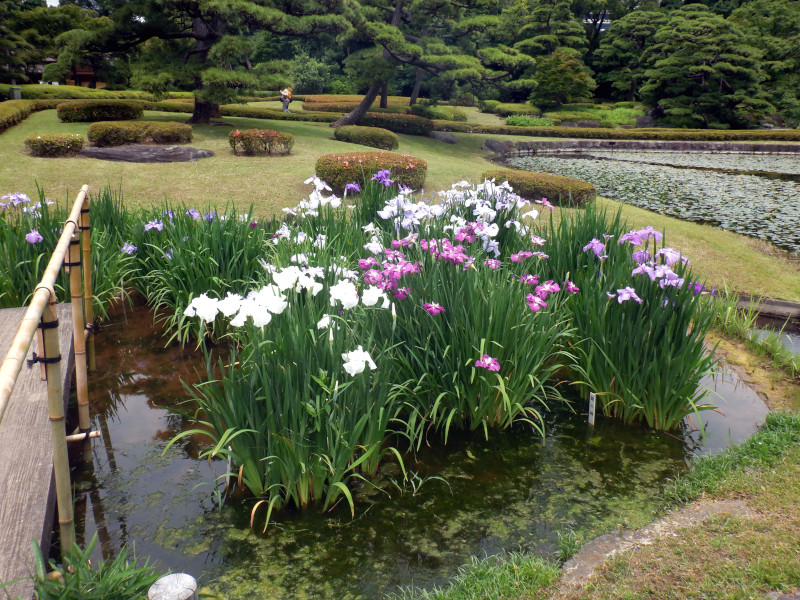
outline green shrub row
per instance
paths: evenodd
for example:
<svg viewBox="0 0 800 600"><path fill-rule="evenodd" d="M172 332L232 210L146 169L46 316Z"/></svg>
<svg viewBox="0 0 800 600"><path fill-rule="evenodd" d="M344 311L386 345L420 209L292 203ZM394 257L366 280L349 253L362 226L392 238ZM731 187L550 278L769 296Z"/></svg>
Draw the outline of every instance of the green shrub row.
<svg viewBox="0 0 800 600"><path fill-rule="evenodd" d="M364 145L385 150L393 150L399 147L399 139L394 133L386 129L376 127L356 126L343 126L335 129L334 135L337 140Z"/></svg>
<svg viewBox="0 0 800 600"><path fill-rule="evenodd" d="M12 100L10 101L0 102L0 133L26 119L31 113L43 110L55 108L60 101L56 100Z"/></svg>
<svg viewBox="0 0 800 600"><path fill-rule="evenodd" d="M435 130L439 131L541 137L590 139L639 140L709 141L755 141L759 140L778 141L800 141L800 130L718 130L654 128L622 129L566 127L513 127L501 125L484 125L437 120L433 122Z"/></svg>
<svg viewBox="0 0 800 600"><path fill-rule="evenodd" d="M404 185L413 189L419 189L423 186L427 171L427 163L423 160L415 157L387 152L362 152L358 153L328 154L320 156L317 160L315 170L318 177L330 185L334 191L341 193L346 185L353 182L362 184L373 174L382 169L388 169L391 173L391 178L399 185Z"/></svg>
<svg viewBox="0 0 800 600"><path fill-rule="evenodd" d="M435 128L432 120L412 115L404 115L384 113L367 112L361 120L360 125L371 127L381 127L398 133L402 133L412 135L422 135L426 136Z"/></svg>
<svg viewBox="0 0 800 600"><path fill-rule="evenodd" d="M71 156L80 152L85 147L85 139L82 135L76 134L46 134L29 136L24 141L27 150L31 156L40 157L56 157Z"/></svg>
<svg viewBox="0 0 800 600"><path fill-rule="evenodd" d="M597 194L596 189L592 184L584 181L558 175L511 169L495 169L483 173L481 179L493 179L498 182L508 181L516 193L524 198L532 201L546 198L551 204L559 206L581 206L595 199Z"/></svg>
<svg viewBox="0 0 800 600"><path fill-rule="evenodd" d="M23 99L58 99L62 100L81 99L135 99L150 100L154 97L149 92L131 90L121 91L111 91L103 89L96 89L79 86L57 85L24 84L16 86L20 88ZM0 97L8 98L11 84L0 84Z"/></svg>
<svg viewBox="0 0 800 600"><path fill-rule="evenodd" d="M250 107L242 105L224 105L220 107L222 115L227 116L268 119L275 120L320 122L332 122L340 118L341 114L320 112L295 112L285 113L280 110L270 109L259 107Z"/></svg>
<svg viewBox="0 0 800 600"><path fill-rule="evenodd" d="M551 119L542 117L537 117L529 115L516 115L512 116L506 117L505 124L509 126L524 127L533 127L554 126L555 124Z"/></svg>
<svg viewBox="0 0 800 600"><path fill-rule="evenodd" d="M310 102L303 102L302 106L304 111L330 112L339 113L348 113L355 109L360 104L355 102L351 103L347 102L332 103ZM390 104L387 108L382 108L373 105L370 109L371 112L378 112L402 114L407 114L409 111L408 107Z"/></svg>
<svg viewBox="0 0 800 600"><path fill-rule="evenodd" d="M600 119L597 114L585 111L567 110L560 110L562 111L545 112L542 116L556 122L569 121L573 122L588 121L599 121Z"/></svg>
<svg viewBox="0 0 800 600"><path fill-rule="evenodd" d="M150 142L156 144L177 144L192 142L192 130L190 125L172 122L134 121L128 122L106 121L100 121L91 124L88 129L88 139L94 146L103 147Z"/></svg>
<svg viewBox="0 0 800 600"><path fill-rule="evenodd" d="M274 153L289 154L294 144L294 137L290 134L273 130L259 129L237 130L229 132L229 142L233 150L234 154L240 154L250 156L265 155Z"/></svg>
<svg viewBox="0 0 800 600"><path fill-rule="evenodd" d="M431 120L438 119L449 120L463 122L467 122L467 114L457 108L449 106L442 106L419 103L410 107L409 112L414 115L426 118Z"/></svg>
<svg viewBox="0 0 800 600"><path fill-rule="evenodd" d="M59 103L56 108L58 117L62 122L92 122L103 121L136 120L142 117L144 102L133 100L76 100Z"/></svg>

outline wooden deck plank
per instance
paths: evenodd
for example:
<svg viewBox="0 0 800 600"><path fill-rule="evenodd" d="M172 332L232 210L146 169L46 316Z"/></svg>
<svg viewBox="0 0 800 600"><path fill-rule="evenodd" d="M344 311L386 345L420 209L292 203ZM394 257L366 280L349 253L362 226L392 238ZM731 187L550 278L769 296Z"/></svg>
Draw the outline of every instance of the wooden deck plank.
<svg viewBox="0 0 800 600"><path fill-rule="evenodd" d="M30 578L33 572L32 540L37 539L47 554L55 502L55 489L52 466L52 451L48 413L46 382L41 379L41 372L38 365L31 369L22 369L0 429L0 583L23 578L28 578L5 589L11 598L31 599L33 595L33 584ZM68 303L58 306L60 344L62 360L61 365L65 404L68 397L74 364L71 307ZM0 309L0 359L5 356L26 309ZM7 597L0 589L0 597ZM38 344L34 341L32 351Z"/></svg>

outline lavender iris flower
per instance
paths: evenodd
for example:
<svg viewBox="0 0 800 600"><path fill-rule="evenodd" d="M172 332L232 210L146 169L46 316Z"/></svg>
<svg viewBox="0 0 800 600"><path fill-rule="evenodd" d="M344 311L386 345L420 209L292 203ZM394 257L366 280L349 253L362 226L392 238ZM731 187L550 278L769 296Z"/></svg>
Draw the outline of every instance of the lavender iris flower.
<svg viewBox="0 0 800 600"><path fill-rule="evenodd" d="M31 244L36 244L42 241L44 239L41 235L37 230L32 228L29 233L25 235L25 240Z"/></svg>

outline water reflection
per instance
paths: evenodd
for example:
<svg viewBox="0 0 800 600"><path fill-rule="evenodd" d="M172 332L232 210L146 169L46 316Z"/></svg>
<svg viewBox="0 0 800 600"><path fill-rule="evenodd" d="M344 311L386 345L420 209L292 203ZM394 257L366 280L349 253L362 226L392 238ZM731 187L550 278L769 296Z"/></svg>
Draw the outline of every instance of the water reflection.
<svg viewBox="0 0 800 600"><path fill-rule="evenodd" d="M709 399L720 406L720 413L702 413L707 437L689 427L673 436L600 419L589 427L583 403L576 402L574 413L562 407L547 415L547 435L544 441L524 427L486 440L479 436L462 434L443 446L435 440L417 456L415 483L403 486L398 465L386 465L376 488L365 486L358 491L355 520L342 505L325 515L283 513L264 536L249 529L250 502L218 511L211 485L224 466L196 460L203 440L190 438L162 456L167 441L190 425L187 419L166 410L187 396L178 379L193 381L202 364L195 352L163 347L163 340L152 333L152 316L142 309L109 324L98 339L98 373L90 379L94 423L104 436L93 445L93 463L76 472L76 498L80 537L100 533L104 555L116 552L123 543L134 544L138 553L157 560L160 568L190 572L229 599L328 598L376 598L400 585L441 585L471 556L519 549L548 554L555 550L557 533L571 527L587 538L618 526L637 527L649 521L659 506L658 493L666 480L684 469L691 457L718 450L751 434L767 413L757 396L730 371L705 379L704 384L716 390Z"/></svg>

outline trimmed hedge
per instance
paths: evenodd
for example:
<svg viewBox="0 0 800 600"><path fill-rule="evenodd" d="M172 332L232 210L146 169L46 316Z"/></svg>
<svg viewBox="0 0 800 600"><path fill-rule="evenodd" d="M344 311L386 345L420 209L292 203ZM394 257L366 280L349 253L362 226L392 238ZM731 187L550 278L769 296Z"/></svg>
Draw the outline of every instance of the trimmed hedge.
<svg viewBox="0 0 800 600"><path fill-rule="evenodd" d="M229 143L231 146L234 154L239 154L249 156L263 155L272 154L274 150L276 153L289 154L294 144L294 138L291 134L280 132L273 130L255 129L241 130L238 129L229 133Z"/></svg>
<svg viewBox="0 0 800 600"><path fill-rule="evenodd" d="M432 120L412 115L405 115L369 112L364 115L360 122L360 125L372 127L380 127L394 132L412 135L421 135L426 136L435 128Z"/></svg>
<svg viewBox="0 0 800 600"><path fill-rule="evenodd" d="M438 119L449 120L463 122L467 122L467 115L456 107L424 104L416 104L411 106L409 112L411 114L433 120Z"/></svg>
<svg viewBox="0 0 800 600"><path fill-rule="evenodd" d="M394 133L386 129L375 127L369 127L353 125L337 127L334 131L334 135L337 140L364 145L385 150L393 150L399 147L399 139Z"/></svg>
<svg viewBox="0 0 800 600"><path fill-rule="evenodd" d="M85 139L82 135L76 134L45 134L41 135L30 136L24 140L25 145L27 150L31 156L40 157L59 157L76 155L85 147Z"/></svg>
<svg viewBox="0 0 800 600"><path fill-rule="evenodd" d="M12 100L8 101L0 102L0 133L26 119L31 113L43 110L55 108L60 102L59 100Z"/></svg>
<svg viewBox="0 0 800 600"><path fill-rule="evenodd" d="M79 100L60 103L56 108L58 117L62 122L88 122L107 121L136 120L142 117L144 102L132 100Z"/></svg>
<svg viewBox="0 0 800 600"><path fill-rule="evenodd" d="M277 120L321 122L332 122L337 120L341 115L336 113L314 112L295 112L285 113L280 110L271 109L256 107L249 107L241 105L223 105L220 108L222 116L228 116Z"/></svg>
<svg viewBox="0 0 800 600"><path fill-rule="evenodd" d="M359 153L327 154L320 156L317 160L315 170L317 176L326 182L339 194L343 191L346 184L353 182L363 183L379 170L384 169L390 169L391 177L398 185L404 185L414 189L421 189L424 183L427 171L427 163L423 160L415 157L386 152L363 152Z"/></svg>
<svg viewBox="0 0 800 600"><path fill-rule="evenodd" d="M800 130L720 130L645 128L629 129L558 127L516 127L497 125L484 125L436 120L434 124L435 130L439 131L507 135L560 138L624 140L664 140L687 141L752 141L761 140L784 141L800 141Z"/></svg>
<svg viewBox="0 0 800 600"><path fill-rule="evenodd" d="M502 117L506 117L516 115L526 115L539 116L543 113L539 108L530 104L524 103L519 104L515 103L499 103L492 112Z"/></svg>
<svg viewBox="0 0 800 600"><path fill-rule="evenodd" d="M304 111L332 112L337 113L349 113L357 107L360 103L351 103L345 102L331 103L311 102L305 101L302 105ZM370 110L372 112L378 112L402 114L407 114L409 111L408 107L399 106L390 104L387 108L381 108L374 103Z"/></svg>
<svg viewBox="0 0 800 600"><path fill-rule="evenodd" d="M183 123L167 122L137 121L130 122L100 121L91 124L88 129L88 139L94 146L103 147L150 142L156 144L177 144L192 142L192 131L191 126Z"/></svg>
<svg viewBox="0 0 800 600"><path fill-rule="evenodd" d="M515 193L531 201L543 198L547 198L550 203L557 206L581 206L595 199L597 194L596 187L585 181L562 176L544 173L536 173L522 170L510 169L496 169L482 173L482 180L493 179L497 181L509 181Z"/></svg>
<svg viewBox="0 0 800 600"><path fill-rule="evenodd" d="M104 89L96 89L80 86L58 85L23 84L16 87L20 87L23 99L58 99L62 100L81 99L136 99L149 100L154 97L148 92L129 90L125 91L111 91ZM10 84L0 84L0 96L7 99L9 92Z"/></svg>

